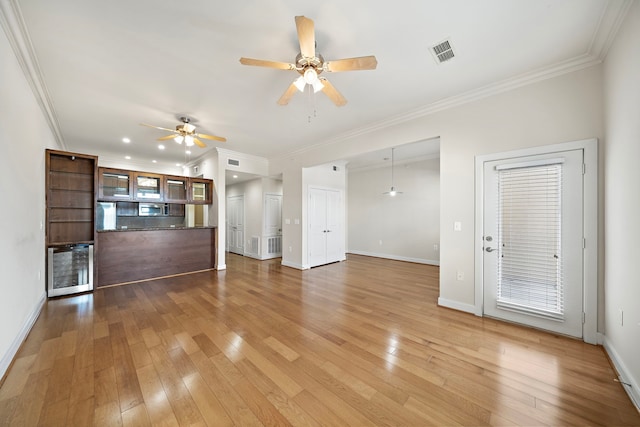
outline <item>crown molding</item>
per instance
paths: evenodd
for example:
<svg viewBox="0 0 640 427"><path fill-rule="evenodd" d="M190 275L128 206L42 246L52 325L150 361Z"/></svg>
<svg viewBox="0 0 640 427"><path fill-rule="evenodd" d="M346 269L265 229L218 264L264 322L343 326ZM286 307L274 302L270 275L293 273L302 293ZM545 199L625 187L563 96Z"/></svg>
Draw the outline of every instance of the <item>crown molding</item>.
<svg viewBox="0 0 640 427"><path fill-rule="evenodd" d="M457 95L439 100L410 111L340 134L328 139L292 152L283 153L273 157L274 161L296 156L302 156L314 150L333 144L343 143L351 139L362 136L459 106L502 93L552 78L591 67L602 63L618 32L634 0L610 0L604 6L596 29L587 52L571 59L554 64L550 66L530 71L517 76L494 83Z"/></svg>
<svg viewBox="0 0 640 427"><path fill-rule="evenodd" d="M609 0L603 8L598 25L591 41L588 51L591 55L603 61L607 54L634 0Z"/></svg>
<svg viewBox="0 0 640 427"><path fill-rule="evenodd" d="M18 4L16 0L0 0L0 26L2 27L26 78L50 128L57 143L63 150L67 149L60 130L54 106L45 83L37 58L21 12Z"/></svg>

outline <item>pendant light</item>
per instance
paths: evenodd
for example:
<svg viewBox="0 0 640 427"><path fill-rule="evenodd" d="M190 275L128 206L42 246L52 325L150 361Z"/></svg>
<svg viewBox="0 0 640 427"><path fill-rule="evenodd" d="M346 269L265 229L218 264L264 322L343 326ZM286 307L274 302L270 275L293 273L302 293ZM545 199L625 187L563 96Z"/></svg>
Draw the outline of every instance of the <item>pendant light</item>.
<svg viewBox="0 0 640 427"><path fill-rule="evenodd" d="M402 192L396 190L394 186L394 148L392 148L391 151L391 184L390 191L384 192L383 195L388 195L392 197L393 197L399 194L402 194Z"/></svg>

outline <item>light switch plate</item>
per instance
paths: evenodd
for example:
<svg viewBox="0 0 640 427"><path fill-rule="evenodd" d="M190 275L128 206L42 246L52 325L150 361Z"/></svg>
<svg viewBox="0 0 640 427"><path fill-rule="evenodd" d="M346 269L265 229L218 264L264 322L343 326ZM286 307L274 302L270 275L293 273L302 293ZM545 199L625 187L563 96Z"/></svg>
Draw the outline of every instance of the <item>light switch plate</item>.
<svg viewBox="0 0 640 427"><path fill-rule="evenodd" d="M456 221L455 223L454 221L454 231L461 231L462 227L461 223L460 221Z"/></svg>

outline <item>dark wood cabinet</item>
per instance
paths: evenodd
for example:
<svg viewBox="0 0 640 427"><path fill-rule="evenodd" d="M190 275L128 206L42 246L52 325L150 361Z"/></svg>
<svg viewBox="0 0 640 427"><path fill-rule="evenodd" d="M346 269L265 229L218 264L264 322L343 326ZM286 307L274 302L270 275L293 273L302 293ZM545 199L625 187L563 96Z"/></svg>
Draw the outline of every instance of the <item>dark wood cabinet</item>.
<svg viewBox="0 0 640 427"><path fill-rule="evenodd" d="M197 204L211 204L213 199L213 181L208 179L198 178L189 178L189 186L188 203Z"/></svg>
<svg viewBox="0 0 640 427"><path fill-rule="evenodd" d="M178 204L211 204L213 200L213 181L209 179L169 175L145 172L116 169L100 167L98 171L98 201L163 202Z"/></svg>
<svg viewBox="0 0 640 427"><path fill-rule="evenodd" d="M143 172L133 172L133 187L134 199L138 201L163 201L163 175Z"/></svg>
<svg viewBox="0 0 640 427"><path fill-rule="evenodd" d="M94 243L95 199L97 172L97 157L87 155L51 150L46 150L46 166L47 170L46 179L46 237L47 245L62 245L80 243Z"/></svg>
<svg viewBox="0 0 640 427"><path fill-rule="evenodd" d="M99 177L98 175L99 184L98 199L106 201L133 200L133 186L132 173L131 171L107 168L99 168Z"/></svg>
<svg viewBox="0 0 640 427"><path fill-rule="evenodd" d="M166 202L177 203L187 203L188 199L187 194L189 178L185 177L165 175L163 178L164 195L164 199Z"/></svg>

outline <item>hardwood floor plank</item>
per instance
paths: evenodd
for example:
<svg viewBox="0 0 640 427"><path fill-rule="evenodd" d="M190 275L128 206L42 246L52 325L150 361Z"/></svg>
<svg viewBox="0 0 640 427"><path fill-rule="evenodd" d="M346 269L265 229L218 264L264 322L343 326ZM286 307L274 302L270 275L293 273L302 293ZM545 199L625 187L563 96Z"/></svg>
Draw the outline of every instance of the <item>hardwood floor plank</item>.
<svg viewBox="0 0 640 427"><path fill-rule="evenodd" d="M433 266L350 255L347 261L302 271L281 266L279 259L262 261L229 254L226 271L211 271L96 290L92 293L48 300L0 386L0 425L68 425L72 426L157 425L177 426L234 425L352 426L505 425L640 425L640 415L618 382L603 348L545 332L437 306L439 270Z"/></svg>
<svg viewBox="0 0 640 427"><path fill-rule="evenodd" d="M195 373L183 379L183 380L193 399L198 407L201 414L207 425L215 427L234 426L232 421L214 394L199 373Z"/></svg>
<svg viewBox="0 0 640 427"><path fill-rule="evenodd" d="M169 401L166 395L159 377L153 365L146 365L137 369L136 372L140 385L146 407L150 416L150 420L153 425L174 426L179 425Z"/></svg>

